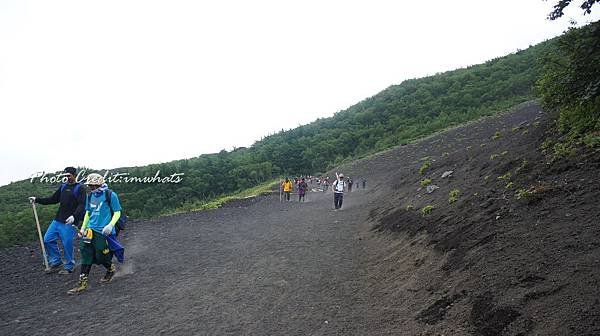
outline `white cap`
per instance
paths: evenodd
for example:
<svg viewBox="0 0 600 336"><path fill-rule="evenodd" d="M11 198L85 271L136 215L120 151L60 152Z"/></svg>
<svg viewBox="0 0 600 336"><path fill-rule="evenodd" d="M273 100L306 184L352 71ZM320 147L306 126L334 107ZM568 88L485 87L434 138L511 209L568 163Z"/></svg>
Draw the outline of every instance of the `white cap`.
<svg viewBox="0 0 600 336"><path fill-rule="evenodd" d="M338 177L343 178L344 176L344 174L342 173L338 175L340 176Z"/></svg>
<svg viewBox="0 0 600 336"><path fill-rule="evenodd" d="M85 184L90 185L100 185L104 184L104 180L103 176L97 173L92 173L87 176Z"/></svg>

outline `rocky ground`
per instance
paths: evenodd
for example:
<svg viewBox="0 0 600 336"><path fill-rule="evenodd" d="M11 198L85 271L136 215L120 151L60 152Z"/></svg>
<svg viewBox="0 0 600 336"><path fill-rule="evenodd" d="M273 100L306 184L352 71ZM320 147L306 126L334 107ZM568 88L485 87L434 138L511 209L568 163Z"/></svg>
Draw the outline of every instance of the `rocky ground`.
<svg viewBox="0 0 600 336"><path fill-rule="evenodd" d="M103 272L98 266L91 272L91 290L79 296L67 296L66 291L75 284L77 276L44 275L37 244L0 250L0 279L0 335L83 334L254 335L600 335L599 285L600 247L600 210L598 206L600 153L581 149L576 156L553 162L539 148L549 146L545 139L552 136L552 120L534 104L525 104L514 111L451 130L422 141L353 162L338 168L348 176L367 179L367 188L355 190L345 196L343 211L333 211L332 193L309 192L306 203L281 203L276 195L235 202L217 210L176 215L132 224L123 237L127 260L112 283L103 286L97 283Z"/></svg>

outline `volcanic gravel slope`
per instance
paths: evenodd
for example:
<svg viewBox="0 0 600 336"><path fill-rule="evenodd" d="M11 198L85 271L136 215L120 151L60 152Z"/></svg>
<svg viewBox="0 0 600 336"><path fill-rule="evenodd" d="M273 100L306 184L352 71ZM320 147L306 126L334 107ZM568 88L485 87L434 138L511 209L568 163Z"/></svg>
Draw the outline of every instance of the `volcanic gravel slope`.
<svg viewBox="0 0 600 336"><path fill-rule="evenodd" d="M531 102L512 111L436 135L420 142L355 161L338 169L347 175L367 179L367 188L346 193L343 211L333 211L332 193L310 192L305 203L280 202L277 195L237 201L217 210L176 215L132 224L123 237L127 259L112 284L97 284L104 271L96 266L92 272L90 291L78 296L67 296L66 291L75 284L77 276L43 275L38 245L1 249L0 335L84 334L177 335L600 335L600 273L599 182L600 153L582 150L575 157L551 163L539 150L552 125L547 115ZM439 188L429 195L419 182L426 178ZM451 204L448 200L451 189L459 189L457 200ZM530 191L520 200L514 196L518 190ZM421 209L428 205L434 206L430 213L422 216ZM442 173L452 170L451 177L441 178ZM426 161L431 167L418 172Z"/></svg>

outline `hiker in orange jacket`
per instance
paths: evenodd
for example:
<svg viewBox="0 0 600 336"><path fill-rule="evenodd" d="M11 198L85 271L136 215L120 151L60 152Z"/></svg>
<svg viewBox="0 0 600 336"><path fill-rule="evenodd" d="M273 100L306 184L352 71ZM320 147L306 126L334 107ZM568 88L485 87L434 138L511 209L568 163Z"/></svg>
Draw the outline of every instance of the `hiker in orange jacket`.
<svg viewBox="0 0 600 336"><path fill-rule="evenodd" d="M282 186L285 198L284 199L288 201L290 201L290 195L293 188L293 185L289 178L286 178L285 182L283 182Z"/></svg>

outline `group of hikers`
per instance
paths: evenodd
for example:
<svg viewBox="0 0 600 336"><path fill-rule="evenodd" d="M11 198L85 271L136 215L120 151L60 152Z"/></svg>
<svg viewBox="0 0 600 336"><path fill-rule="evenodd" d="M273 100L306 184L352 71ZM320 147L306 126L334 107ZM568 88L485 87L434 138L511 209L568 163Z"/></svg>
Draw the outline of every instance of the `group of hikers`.
<svg viewBox="0 0 600 336"><path fill-rule="evenodd" d="M43 245L47 253L46 257L47 265L46 274L56 273L63 275L73 274L75 268L74 247L76 237L80 239L79 246L81 262L79 278L76 286L66 293L70 294L79 294L89 289L88 278L93 264L104 266L106 270L105 275L100 279L100 283L110 283L115 275L116 268L112 257L116 257L119 262L123 262L124 249L116 238L120 224L125 219L117 193L109 189L102 175L95 173L89 174L85 179L85 186L77 181L77 170L73 167L68 167L64 169L67 181L59 186L57 190L49 197L42 197L30 196L29 200L35 207L35 203L44 205L53 204L59 204L56 214L46 231L43 238ZM292 181L288 177L281 185L284 198L288 202L295 187L298 193L298 202L304 202L308 188L316 183L318 188L324 192L331 186L334 194L334 206L336 210L342 207L344 191L351 191L352 183L351 179L346 179L344 174L336 174L335 180L331 183L328 177L316 178L312 176L297 178ZM58 240L62 243L64 263L59 250ZM366 180L362 178L362 187L366 188ZM89 189L89 195L86 191L86 185Z"/></svg>
<svg viewBox="0 0 600 336"><path fill-rule="evenodd" d="M32 196L28 198L30 202L45 205L58 203L59 207L55 216L45 233L43 243L47 252L47 274L56 273L63 275L68 275L74 272L75 265L74 254L74 242L76 237L81 239L79 245L81 264L79 279L77 285L68 291L68 294L78 294L88 289L88 277L93 264L102 265L106 268L105 274L100 280L101 284L111 282L115 274L116 269L113 263L113 255L121 262L123 261L123 248L116 239L117 231L116 225L123 213L117 193L109 189L102 175L95 173L87 175L85 185L89 186L90 194L86 193L85 186L76 181L77 172L75 167L68 167L63 170L67 178L67 182L63 184L49 197L44 198ZM63 247L65 263L63 263L58 246L59 239Z"/></svg>
<svg viewBox="0 0 600 336"><path fill-rule="evenodd" d="M326 192L331 185L334 195L334 209L336 210L341 209L343 201L343 195L345 191L351 192L354 184L358 190L360 184L358 181L354 182L350 177L345 178L344 174L340 174L336 173L336 177L334 181L330 182L329 176L318 178L311 176L296 178L293 179L287 178L281 184L281 190L284 201L291 201L291 194L295 187L298 193L298 202L305 202L305 196L310 184L316 183L322 192ZM362 188L366 189L366 179L362 178Z"/></svg>

